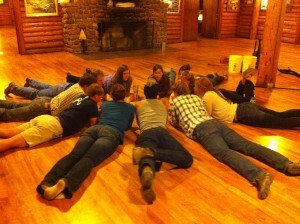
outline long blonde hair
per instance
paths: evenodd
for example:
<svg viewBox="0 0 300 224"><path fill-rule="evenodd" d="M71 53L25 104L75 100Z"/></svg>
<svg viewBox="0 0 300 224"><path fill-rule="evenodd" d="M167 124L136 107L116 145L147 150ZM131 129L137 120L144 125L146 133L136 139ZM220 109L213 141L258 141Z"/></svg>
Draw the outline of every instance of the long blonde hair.
<svg viewBox="0 0 300 224"><path fill-rule="evenodd" d="M200 77L202 78L196 79L195 84L195 88L196 88L202 92L200 93L204 95L207 91L212 91L216 92L219 96L228 102L231 103L231 101L224 96L219 90L214 87L212 83L209 79L210 78L204 77Z"/></svg>

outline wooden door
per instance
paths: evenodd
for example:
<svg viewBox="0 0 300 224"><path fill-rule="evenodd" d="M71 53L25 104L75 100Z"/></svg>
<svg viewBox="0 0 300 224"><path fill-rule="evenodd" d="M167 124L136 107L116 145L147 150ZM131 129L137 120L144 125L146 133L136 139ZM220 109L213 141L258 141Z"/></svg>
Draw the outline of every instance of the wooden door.
<svg viewBox="0 0 300 224"><path fill-rule="evenodd" d="M12 0L8 0L8 3L10 15L11 24L15 25L13 24L15 24L15 19L13 7L13 1Z"/></svg>
<svg viewBox="0 0 300 224"><path fill-rule="evenodd" d="M199 0L187 0L183 1L183 35L183 41L190 41L197 40L198 34L198 24L199 4Z"/></svg>
<svg viewBox="0 0 300 224"><path fill-rule="evenodd" d="M217 23L218 25L218 19L219 1L217 0L204 0L203 3L203 12L202 31L202 35L203 37L212 38L217 38L218 28Z"/></svg>

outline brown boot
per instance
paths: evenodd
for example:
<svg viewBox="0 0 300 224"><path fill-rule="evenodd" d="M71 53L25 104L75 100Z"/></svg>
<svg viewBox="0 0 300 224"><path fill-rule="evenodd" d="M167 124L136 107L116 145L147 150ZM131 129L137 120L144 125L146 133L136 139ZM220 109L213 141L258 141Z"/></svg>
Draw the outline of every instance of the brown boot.
<svg viewBox="0 0 300 224"><path fill-rule="evenodd" d="M154 156L154 152L149 148L135 147L133 149L132 157L133 161L133 165L134 163L135 165L139 163L141 159L148 156L148 157L152 157Z"/></svg>
<svg viewBox="0 0 300 224"><path fill-rule="evenodd" d="M10 94L12 89L15 84L16 83L13 82L9 83L8 87L4 90L4 94L7 96Z"/></svg>
<svg viewBox="0 0 300 224"><path fill-rule="evenodd" d="M272 183L274 178L272 174L267 172L265 172L261 175L260 175L256 181L257 187L259 191L258 193L258 197L262 200L266 199L268 196L270 191L270 187Z"/></svg>
<svg viewBox="0 0 300 224"><path fill-rule="evenodd" d="M154 172L153 171L149 166L145 166L143 169L140 179L142 185L141 192L143 198L148 204L152 204L155 200L156 199L156 195L152 185L153 185L154 176Z"/></svg>
<svg viewBox="0 0 300 224"><path fill-rule="evenodd" d="M300 163L295 163L291 162L291 164L290 162L285 172L286 175L291 176L299 176L300 174Z"/></svg>

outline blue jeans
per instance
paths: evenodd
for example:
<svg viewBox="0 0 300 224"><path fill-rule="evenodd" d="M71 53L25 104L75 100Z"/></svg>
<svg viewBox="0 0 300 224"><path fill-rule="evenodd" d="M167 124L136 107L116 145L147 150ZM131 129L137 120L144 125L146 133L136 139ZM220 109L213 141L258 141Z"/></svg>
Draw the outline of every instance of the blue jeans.
<svg viewBox="0 0 300 224"><path fill-rule="evenodd" d="M14 122L19 121L28 121L33 118L38 116L41 115L49 113L49 111L45 109L45 103L49 103L50 102L50 98L46 97L40 97L31 101L23 102L16 102L4 100L0 100L0 121L10 121Z"/></svg>
<svg viewBox="0 0 300 224"><path fill-rule="evenodd" d="M59 179L63 178L66 182L66 187L63 192L67 198L71 198L73 194L80 186L90 173L94 167L98 165L110 156L115 152L120 142L120 137L117 131L113 128L109 126L101 125L94 125L85 131L76 144L72 152L67 155L61 159L56 163L37 188L37 191L41 194L43 194L43 189L42 191L41 185L53 186L57 183Z"/></svg>
<svg viewBox="0 0 300 224"><path fill-rule="evenodd" d="M54 86L44 83L32 79L28 79L28 82L30 87L19 87L18 85L14 84L11 89L11 93L15 95L24 97L30 99L34 99L38 97L42 97L43 96L52 98L60 93L65 90L69 83L65 82Z"/></svg>
<svg viewBox="0 0 300 224"><path fill-rule="evenodd" d="M287 129L291 129L295 127L300 127L300 109L294 109L281 112L277 112L252 103L242 103L238 105L236 113L237 119L238 122L244 124L252 126L270 128Z"/></svg>
<svg viewBox="0 0 300 224"><path fill-rule="evenodd" d="M137 146L146 148L150 148L154 153L154 158L149 158L142 159L139 165L139 176L141 173L142 169L145 165L149 165L155 173L155 161L166 162L172 164L177 165L178 168L188 168L192 165L193 161L193 157L165 128L160 127L156 127L143 131L139 137L137 142Z"/></svg>
<svg viewBox="0 0 300 224"><path fill-rule="evenodd" d="M250 100L243 96L236 93L236 92L224 89L219 89L219 90L226 98L230 100L234 103L238 103L239 104L245 102L249 102Z"/></svg>
<svg viewBox="0 0 300 224"><path fill-rule="evenodd" d="M287 168L290 160L277 152L265 147L247 140L218 120L212 119L197 125L194 131L196 138L211 155L221 162L224 163L236 171L251 182L254 183L257 178L265 171L254 164L244 157L240 153L254 158L270 166L279 171L284 172Z"/></svg>

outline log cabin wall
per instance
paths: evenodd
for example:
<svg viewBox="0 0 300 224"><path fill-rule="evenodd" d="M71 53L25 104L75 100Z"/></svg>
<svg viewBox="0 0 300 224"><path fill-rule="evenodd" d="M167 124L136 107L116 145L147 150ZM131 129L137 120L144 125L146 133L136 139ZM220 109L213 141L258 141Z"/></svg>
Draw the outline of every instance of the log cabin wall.
<svg viewBox="0 0 300 224"><path fill-rule="evenodd" d="M182 0L180 4L181 4L179 13L167 13L167 36L167 42L168 44L177 43L183 42L183 38L182 31L183 27L182 23L183 19L183 12L182 8L183 6L183 2Z"/></svg>
<svg viewBox="0 0 300 224"><path fill-rule="evenodd" d="M19 52L22 54L47 53L48 52L64 51L63 30L62 23L62 19L60 15L56 16L34 17L28 17L26 16L24 0L18 1L19 5L15 5L15 9L20 9L15 11L20 14L17 15L18 21L17 31L19 42ZM58 11L60 12L60 7L58 7Z"/></svg>
<svg viewBox="0 0 300 224"><path fill-rule="evenodd" d="M250 37L251 28L253 11L254 9L254 4L247 4L247 2L243 1L241 1L240 4L240 8L238 16L237 33L237 37L248 38Z"/></svg>
<svg viewBox="0 0 300 224"><path fill-rule="evenodd" d="M238 12L228 12L227 9L227 1L221 0L220 2L222 9L221 9L219 25L219 32L218 37L219 39L224 38L230 38L237 37L238 19Z"/></svg>
<svg viewBox="0 0 300 224"><path fill-rule="evenodd" d="M300 32L300 0L293 0L291 10L286 12L284 23L283 32L281 41L285 43L300 44L300 36L299 38ZM242 1L238 18L238 22L237 37L242 37L249 38L250 33L251 29L251 24L253 8L253 4L248 4ZM265 25L266 11L264 10L260 10L257 31L257 39L262 39L263 34Z"/></svg>
<svg viewBox="0 0 300 224"><path fill-rule="evenodd" d="M169 44L182 42L182 15L181 11L178 13L168 13L167 18L167 43Z"/></svg>
<svg viewBox="0 0 300 224"><path fill-rule="evenodd" d="M12 10L12 4L11 0L5 0L4 3L5 4L0 4L0 25L13 25L14 23L14 18Z"/></svg>

